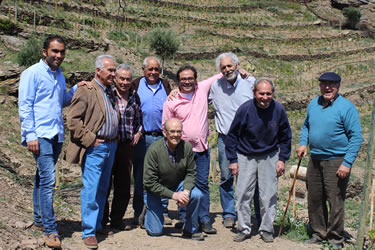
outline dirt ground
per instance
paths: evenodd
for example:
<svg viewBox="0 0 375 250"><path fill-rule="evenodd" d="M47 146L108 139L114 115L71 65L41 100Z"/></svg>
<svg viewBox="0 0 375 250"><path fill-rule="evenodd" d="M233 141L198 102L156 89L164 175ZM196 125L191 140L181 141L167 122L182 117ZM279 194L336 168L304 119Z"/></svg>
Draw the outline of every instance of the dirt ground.
<svg viewBox="0 0 375 250"><path fill-rule="evenodd" d="M137 228L127 231L115 232L112 236L106 237L98 236L99 246L100 249L229 249L235 247L239 249L319 249L319 246L307 246L302 243L292 241L282 238L276 238L275 242L267 244L263 242L258 234L253 235L250 239L240 243L233 242L233 237L235 234L235 229L231 230L223 227L220 206L212 206L211 217L214 222L213 225L218 231L216 235L208 235L203 242L198 242L187 239L183 239L179 230L175 229L173 225L165 227L165 236L159 237L151 237L147 235L145 230ZM12 170L6 167L8 163L0 157L0 249L49 249L43 245L42 233L27 228L32 222L32 184L30 179L23 179L11 174ZM81 239L80 224L80 204L79 195L80 187L65 189L63 193L57 191L60 197L66 201L64 206L55 205L55 210L59 227L60 234L62 238L62 249L86 249ZM172 201L169 202L170 217L174 219L173 223L177 222L176 204ZM130 203L125 218L125 223L130 223L133 212ZM68 216L60 216L62 209L69 209L72 213Z"/></svg>

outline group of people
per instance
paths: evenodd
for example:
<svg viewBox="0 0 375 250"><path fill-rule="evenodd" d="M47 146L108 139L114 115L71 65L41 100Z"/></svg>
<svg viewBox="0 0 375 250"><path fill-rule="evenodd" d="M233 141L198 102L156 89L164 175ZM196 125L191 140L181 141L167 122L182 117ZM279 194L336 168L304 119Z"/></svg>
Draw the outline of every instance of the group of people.
<svg viewBox="0 0 375 250"><path fill-rule="evenodd" d="M130 199L131 172L134 180L133 207L134 211L133 223L142 226L151 237L163 235L163 225L173 223L168 214L169 198L177 202L179 219L175 227L182 228L183 236L194 240L204 240L203 232L207 234L217 234L210 218L209 174L210 158L208 139L209 132L208 106L211 102L215 110L215 123L218 136L218 151L221 174L220 195L223 212L223 225L227 228L232 228L237 220L237 233L232 240L240 243L251 236L251 203L253 199L261 238L266 242L273 242L278 184L278 177L284 174L286 161L290 158L292 133L286 112L282 105L273 99L275 88L272 80L264 77L256 79L245 71L240 73L238 56L230 52L220 54L216 60L218 74L197 83L198 73L192 65L185 64L177 70L178 89L172 90L168 81L160 78L160 61L154 56L145 57L142 68L145 76L132 80L132 67L125 64L116 65L114 58L109 55L98 56L95 63L95 78L90 82L81 82L66 92L65 79L60 66L65 56L65 43L61 37L54 35L45 40L43 48L43 60L22 72L19 89L19 114L21 122L22 143L32 152L37 164L33 190L34 220L33 228L44 232L44 242L51 247L61 247L53 207L53 196L55 184L55 165L61 150L64 139L64 122L61 108L70 105L66 118L67 127L70 132L70 138L65 157L68 162L81 164L83 186L81 193L82 238L88 248L98 248L96 235L110 233L106 228L109 222L111 228L122 230L128 227L122 222ZM321 94L309 104L301 133L300 146L296 149L299 158L307 155L307 146L311 146L307 176L309 221L313 232L312 238L306 243L319 243L326 239L340 247L344 239L344 206L345 194L351 168L362 143L361 128L358 113L354 105L338 93L341 79L336 73L328 72L319 77ZM113 182L113 197L111 207L107 202ZM232 185L237 174L236 199Z"/></svg>

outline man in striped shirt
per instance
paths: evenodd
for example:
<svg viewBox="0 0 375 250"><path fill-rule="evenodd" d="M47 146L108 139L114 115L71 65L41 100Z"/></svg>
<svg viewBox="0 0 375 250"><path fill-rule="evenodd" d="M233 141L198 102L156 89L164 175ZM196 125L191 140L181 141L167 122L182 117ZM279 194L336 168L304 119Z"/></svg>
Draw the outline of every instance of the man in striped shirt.
<svg viewBox="0 0 375 250"><path fill-rule="evenodd" d="M97 248L98 244L96 238L97 233L104 233L101 224L110 178L112 167L117 146L116 141L118 134L118 128L119 120L117 107L115 97L111 87L115 77L116 65L112 56L106 55L97 56L96 63L96 72L95 77L91 82L92 88L84 87L79 89L74 96L67 117L67 126L70 131L71 137L71 141L68 146L67 151L66 158L68 162L75 163L81 162L83 187L81 193L82 237L85 245L89 248Z"/></svg>

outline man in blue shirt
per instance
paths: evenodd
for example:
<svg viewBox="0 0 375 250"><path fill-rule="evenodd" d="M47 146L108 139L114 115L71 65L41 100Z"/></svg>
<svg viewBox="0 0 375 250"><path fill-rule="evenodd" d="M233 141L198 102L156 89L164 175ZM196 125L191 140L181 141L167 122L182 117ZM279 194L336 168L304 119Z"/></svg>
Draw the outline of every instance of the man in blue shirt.
<svg viewBox="0 0 375 250"><path fill-rule="evenodd" d="M170 92L171 88L168 81L160 78L160 62L156 57L150 56L144 59L143 68L144 76L136 79L132 82L134 88L137 92L138 96L140 97L144 132L144 137L141 138L134 149L133 162L134 193L133 196L134 222L136 224L143 224L143 218L139 219L144 206L143 195L143 173L144 157L149 146L154 142L162 138L162 119L163 105L167 96ZM164 199L163 203L165 219L164 224L173 224L169 217L167 217L168 209L167 211L168 200Z"/></svg>
<svg viewBox="0 0 375 250"><path fill-rule="evenodd" d="M70 104L73 95L77 87L76 85L68 92L66 92L65 78L60 66L64 59L65 55L65 43L61 37L54 35L48 37L44 42L42 51L44 58L24 71L21 76L19 90L19 113L21 124L21 128L22 144L26 146L33 154L37 165L34 183L33 195L34 223L33 228L44 232L44 241L49 247L60 248L61 246L57 230L57 225L53 208L53 197L56 179L55 178L55 165L59 156L64 138L64 123L62 115L62 108Z"/></svg>
<svg viewBox="0 0 375 250"><path fill-rule="evenodd" d="M326 72L319 77L321 96L315 98L310 102L301 132L300 141L300 146L296 149L299 158L307 155L307 145L310 145L310 159L307 170L308 205L309 221L313 233L311 238L305 242L311 244L318 244L324 240L328 240L333 244L335 248L341 248L344 240L344 205L347 185L349 180L351 168L360 149L363 140L358 112L353 104L349 100L338 94L341 80L339 75L333 72ZM327 206L327 200L329 204L329 210Z"/></svg>

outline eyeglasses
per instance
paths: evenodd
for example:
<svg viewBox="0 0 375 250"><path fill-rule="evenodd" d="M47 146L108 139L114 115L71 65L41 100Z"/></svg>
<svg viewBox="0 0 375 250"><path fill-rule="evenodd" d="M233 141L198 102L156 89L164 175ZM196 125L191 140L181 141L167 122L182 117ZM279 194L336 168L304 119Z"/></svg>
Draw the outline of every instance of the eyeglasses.
<svg viewBox="0 0 375 250"><path fill-rule="evenodd" d="M170 134L180 134L178 135L182 134L182 130L168 130L166 131Z"/></svg>
<svg viewBox="0 0 375 250"><path fill-rule="evenodd" d="M195 78L193 77L189 77L187 78L180 78L180 82L194 82L195 80Z"/></svg>

